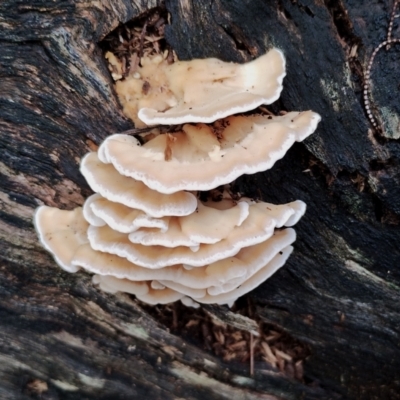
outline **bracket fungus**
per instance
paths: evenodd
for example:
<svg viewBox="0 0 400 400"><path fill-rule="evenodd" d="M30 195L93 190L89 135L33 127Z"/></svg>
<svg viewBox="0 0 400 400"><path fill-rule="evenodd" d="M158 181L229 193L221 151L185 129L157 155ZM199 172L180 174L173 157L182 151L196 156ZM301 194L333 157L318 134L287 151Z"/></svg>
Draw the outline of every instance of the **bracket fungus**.
<svg viewBox="0 0 400 400"><path fill-rule="evenodd" d="M40 241L63 269L74 273L81 268L93 274L93 282L106 292L127 292L150 304L167 303L179 300L196 308L200 303L233 304L237 298L255 288L283 265L291 253L296 236L293 227L305 212L306 206L301 200L281 205L255 201L244 197L233 200L225 190L220 200L204 200L199 191L208 191L230 183L239 176L267 170L286 153L295 141L302 141L316 129L320 116L312 111L290 112L280 116L264 115L233 115L275 101L279 96L285 71L285 61L281 51L274 49L258 59L243 65L228 63L213 59L168 64L164 57L143 58L136 76L117 82L117 90L127 115L144 124L185 124L162 133L162 129L153 129L142 146L134 136L116 134L106 138L97 151L89 153L81 160L81 172L95 193L86 200L83 206L71 211L64 211L44 206L37 208L34 220Z"/></svg>
<svg viewBox="0 0 400 400"><path fill-rule="evenodd" d="M116 90L126 115L133 119L137 127L149 126L161 124L170 125L198 122L208 123L235 114L252 110L263 104L270 104L279 98L282 87L282 83L285 76L285 59L281 51L277 49L272 49L264 55L250 62L243 64L224 62L215 58L186 61L178 61L169 65L166 55L158 55L151 57L142 57L141 64L133 74L122 81L116 81Z"/></svg>
<svg viewBox="0 0 400 400"><path fill-rule="evenodd" d="M156 218L164 216L177 215L177 216L188 215L192 213L196 210L197 204L196 198L193 194L181 191L170 195L162 194L151 189L138 180L130 179L120 174L110 165L102 163L96 153L89 153L83 157L81 164L81 172L94 192L98 193L108 200L141 210L150 216Z"/></svg>
<svg viewBox="0 0 400 400"><path fill-rule="evenodd" d="M181 131L174 133L171 141L168 134L157 136L141 146L137 139L128 135L118 134L108 137L99 148L99 159L104 163L110 163L121 175L130 177L142 182L148 187L160 193L170 194L185 190L197 190L206 191L231 182L240 176L270 169L277 160L282 158L295 141L302 141L314 131L320 119L319 115L310 111L300 113L291 112L281 116L231 116L213 125L200 124L196 125L188 124L184 125ZM168 147L168 158L165 154Z"/></svg>

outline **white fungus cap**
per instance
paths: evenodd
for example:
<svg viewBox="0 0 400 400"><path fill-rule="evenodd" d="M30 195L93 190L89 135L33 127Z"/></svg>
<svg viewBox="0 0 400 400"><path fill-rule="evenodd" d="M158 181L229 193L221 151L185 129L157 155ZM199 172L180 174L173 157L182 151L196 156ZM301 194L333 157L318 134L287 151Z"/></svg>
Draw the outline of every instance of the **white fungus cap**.
<svg viewBox="0 0 400 400"><path fill-rule="evenodd" d="M106 292L111 293L124 292L136 295L143 295L149 292L149 288L147 282L135 282L117 278L113 276L94 275L92 278L92 283L99 285L100 289Z"/></svg>
<svg viewBox="0 0 400 400"><path fill-rule="evenodd" d="M101 227L90 226L88 229L88 237L90 244L94 250L115 254L130 261L131 262L140 266L152 269L157 269L177 264L184 264L196 267L201 267L225 258L233 256L239 252L241 248L251 246L262 242L268 239L273 234L277 221L283 221L279 214L279 205L274 211L273 215L269 215L268 209L262 209L255 205L249 206L249 215L241 225L234 228L226 238L214 244L200 244L199 248L195 253L188 247L181 246L177 247L169 247L156 245L152 246L146 246L130 242L128 235L114 231L107 226ZM286 206L280 208L281 212L288 218L295 212L288 213Z"/></svg>
<svg viewBox="0 0 400 400"><path fill-rule="evenodd" d="M240 286L249 279L272 260L277 254L290 245L296 240L296 233L292 228L276 231L272 237L266 241L255 246L243 248L235 257L239 259L246 265L246 273L240 277L231 279L224 284L219 286L209 287L206 292L211 295L216 295L228 292L239 287Z"/></svg>
<svg viewBox="0 0 400 400"><path fill-rule="evenodd" d="M200 244L212 244L220 241L228 236L236 226L240 226L249 214L249 204L246 202L231 202L231 207L224 210L219 210L215 208L217 202L208 202L205 204L199 201L198 206L195 212L187 216L181 217L171 217L167 230L163 231L152 229L139 229L129 235L129 240L133 243L141 244L146 246L157 245L168 247L173 247L184 246L189 247L194 251L198 250Z"/></svg>
<svg viewBox="0 0 400 400"><path fill-rule="evenodd" d="M180 299L181 303L187 307L198 308L200 307L200 304L196 302L192 299L189 297L185 296Z"/></svg>
<svg viewBox="0 0 400 400"><path fill-rule="evenodd" d="M143 295L137 294L136 296L139 300L152 305L161 304L166 304L174 302L183 298L185 294L172 290L174 289L166 288L161 290L157 290L150 288L149 292Z"/></svg>
<svg viewBox="0 0 400 400"><path fill-rule="evenodd" d="M276 254L274 258L256 273L253 275L240 286L230 291L216 295L207 295L200 299L196 299L197 302L205 304L227 304L230 306L241 296L256 288L257 287L275 273L279 268L283 266L293 250L293 246L288 246L277 254Z"/></svg>
<svg viewBox="0 0 400 400"><path fill-rule="evenodd" d="M99 148L99 158L104 163L111 163L120 174L142 182L151 189L161 193L169 194L185 190L209 190L228 183L244 174L251 174L271 168L277 160L282 158L295 141L302 141L315 130L320 119L319 115L310 111L300 112L291 112L281 116L250 116L230 117L218 122L218 126L198 125L184 125L181 132L159 135L140 146L136 138L127 135L117 134L108 137Z"/></svg>
<svg viewBox="0 0 400 400"><path fill-rule="evenodd" d="M136 295L137 298L142 301L149 304L167 304L181 299L184 295L169 288L159 289L154 289L151 287L149 282L136 282L125 279L119 279L112 276L94 275L93 279L93 283L98 284L101 290L111 293L124 292Z"/></svg>
<svg viewBox="0 0 400 400"><path fill-rule="evenodd" d="M105 198L111 201L123 204L129 207L141 210L153 218L159 218L165 216L174 215L179 216L191 214L197 208L197 199L192 193L184 192L180 192L169 195L161 194L149 189L146 185L139 181L122 175L115 170L112 165L102 163L99 159L96 153L89 153L81 160L81 172L87 181L92 190L98 193Z"/></svg>
<svg viewBox="0 0 400 400"><path fill-rule="evenodd" d="M187 300L193 307L198 303L232 304L240 296L258 285L278 269L285 261L292 249L290 245L295 239L295 231L290 228L276 232L260 243L243 248L234 256L224 258L208 265L204 265L199 268L186 269L184 265L174 265L158 269L144 268L116 255L101 251L97 251L88 242L86 236L87 223L83 216L82 207L71 211L64 211L45 206L38 209L35 216L35 224L42 242L48 250L52 252L57 262L65 269L74 273L81 267L96 274L93 280L102 290L112 293L120 291L137 295L138 299L151 304L164 304L188 297L194 300L193 304ZM273 215L273 226L278 222L286 224L278 211L280 207L288 223L297 214L296 208L300 208L301 202L293 202L295 211L287 213L288 205L269 207ZM264 208L259 208L255 202L250 208L249 216L240 226L248 224L251 228L260 221L261 214L265 214ZM55 220L57 228L53 228Z"/></svg>
<svg viewBox="0 0 400 400"><path fill-rule="evenodd" d="M253 246L244 248L235 256L230 258L226 263L222 264L226 269L224 283L207 287L207 293L211 295L216 295L231 291L241 285L267 264L281 251L295 241L296 235L294 229L286 229L281 231L277 231L271 238L264 242ZM246 272L238 277L228 277L229 267L229 261L241 262ZM179 291L184 292L174 285L178 283L182 286L186 286L190 288L193 286L190 281L190 285L177 279L173 281L159 279L161 284ZM194 270L201 270L199 267Z"/></svg>
<svg viewBox="0 0 400 400"><path fill-rule="evenodd" d="M195 289L206 289L213 286L220 286L234 279L244 276L247 272L247 267L242 261L235 257L227 258L201 268L193 268L189 270L182 265L176 265L159 269L152 269L141 267L128 261L124 258L111 254L93 250L89 244L80 247L76 252L72 261L73 265L79 266L90 272L101 275L109 275L121 279L126 279L134 281L157 281L161 282L162 280L175 281L187 287Z"/></svg>
<svg viewBox="0 0 400 400"><path fill-rule="evenodd" d="M90 213L100 220L102 224L91 223L91 225L98 226L103 226L106 224L111 228L119 232L126 233L133 232L141 228L150 228L163 232L167 231L171 217L167 217L155 218L148 215L143 211L125 206L124 204L113 202L102 197L101 195L96 194L88 198L89 199L85 202L84 211L87 204L88 200L91 199L89 203L90 209Z"/></svg>
<svg viewBox="0 0 400 400"><path fill-rule="evenodd" d="M188 297L193 301L183 300L184 305L187 302L189 306L196 307L196 302L206 304L227 304L230 306L241 296L254 289L276 272L286 261L293 249L292 245L283 248L272 256L268 256L268 262L258 267L248 274L244 280L240 283L230 290L213 295L201 289L195 289L185 286L173 281L162 281L154 285L154 281L150 282L137 282L126 279L121 279L106 275L95 275L93 282L99 284L102 289L109 292L114 292L121 291L133 294L140 300L150 304L164 304Z"/></svg>
<svg viewBox="0 0 400 400"><path fill-rule="evenodd" d="M83 206L83 215L85 219L90 225L97 226L102 226L106 225L106 223L103 218L102 218L98 216L93 212L92 205L97 201L103 199L103 198L100 194L96 193L87 198Z"/></svg>
<svg viewBox="0 0 400 400"><path fill-rule="evenodd" d="M80 268L72 263L72 259L75 253L80 246L88 242L86 232L89 225L83 217L82 208L80 207L70 211L66 211L51 207L46 206L42 206L36 209L34 217L34 224L41 243L53 256L58 265L63 269L69 272L76 272Z"/></svg>
<svg viewBox="0 0 400 400"><path fill-rule="evenodd" d="M281 50L273 49L264 55L254 60L244 64L239 64L224 62L215 58L186 61L178 61L170 65L164 62L158 64L165 74L165 79L162 92L167 91L169 99L164 103L154 101L149 107L141 108L144 102L138 101L139 110L137 117L147 125L167 124L176 125L191 122L197 122L210 123L227 116L252 110L263 104L270 104L279 98L282 88L282 83L285 76L285 60ZM146 72L146 63L151 66L151 62L146 60L142 72L142 80ZM152 83L151 77L145 77L151 91ZM153 87L153 92L158 89ZM121 82L119 87L125 84Z"/></svg>

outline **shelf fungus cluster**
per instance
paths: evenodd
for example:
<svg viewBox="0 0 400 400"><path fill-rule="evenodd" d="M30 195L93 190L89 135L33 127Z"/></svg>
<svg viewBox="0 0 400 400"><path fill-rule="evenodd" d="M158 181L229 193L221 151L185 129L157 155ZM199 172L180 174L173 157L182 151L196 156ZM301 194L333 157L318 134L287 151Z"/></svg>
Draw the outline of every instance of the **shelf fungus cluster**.
<svg viewBox="0 0 400 400"><path fill-rule="evenodd" d="M81 161L81 172L94 192L82 206L69 212L42 205L35 213L35 225L41 242L65 271L76 272L81 268L94 274L93 280L102 290L113 293L120 291L134 294L138 299L151 304L168 303L180 300L187 305L196 306L200 303L233 304L236 299L259 285L283 265L289 256L296 236L292 228L305 212L306 205L299 200L283 205L275 205L246 198L232 199L226 188L216 200L198 193L226 186L239 176L267 170L297 141L302 141L315 130L320 118L318 114L311 112L290 112L280 116L264 115L235 115L275 101L279 96L285 71L285 61L281 52L275 49L255 61L241 65L223 62L215 59L180 62L170 65L160 56L142 60L142 65L134 75L119 83L118 94L124 93L123 105L126 112L143 125L170 124L178 125L171 129L152 128L143 145L133 136L118 134L108 137L95 152L88 153Z"/></svg>

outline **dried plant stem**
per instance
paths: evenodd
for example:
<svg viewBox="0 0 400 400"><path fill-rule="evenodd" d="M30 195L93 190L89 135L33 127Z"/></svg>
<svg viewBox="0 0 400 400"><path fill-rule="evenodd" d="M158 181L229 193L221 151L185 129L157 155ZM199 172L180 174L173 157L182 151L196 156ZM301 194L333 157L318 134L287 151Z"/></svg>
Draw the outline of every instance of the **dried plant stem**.
<svg viewBox="0 0 400 400"><path fill-rule="evenodd" d="M148 21L146 21L143 26L140 37L139 57L139 62L143 55L144 41L144 40L146 33L147 29Z"/></svg>
<svg viewBox="0 0 400 400"><path fill-rule="evenodd" d="M254 374L254 344L253 335L250 331L250 344L249 342L250 350L250 376L253 376Z"/></svg>

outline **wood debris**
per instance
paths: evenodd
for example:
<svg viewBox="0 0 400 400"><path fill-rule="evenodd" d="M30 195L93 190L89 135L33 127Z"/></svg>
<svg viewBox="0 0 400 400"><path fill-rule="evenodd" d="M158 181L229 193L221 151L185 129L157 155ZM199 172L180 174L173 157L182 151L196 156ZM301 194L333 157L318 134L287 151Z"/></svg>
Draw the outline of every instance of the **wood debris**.
<svg viewBox="0 0 400 400"><path fill-rule="evenodd" d="M179 303L169 305L160 305L152 307L143 304L143 308L174 333L221 358L225 362L241 362L249 365L249 375L253 375L258 368L267 369L275 369L299 381L304 383L304 374L303 365L304 361L310 354L308 347L276 327L256 320L258 327L258 336L254 336L251 332L242 330L213 319L206 310L188 308ZM235 305L235 312L254 319L254 311L246 307L241 308Z"/></svg>
<svg viewBox="0 0 400 400"><path fill-rule="evenodd" d="M48 385L46 382L39 379L34 379L27 384L27 388L30 393L40 395L45 392L48 391Z"/></svg>
<svg viewBox="0 0 400 400"><path fill-rule="evenodd" d="M164 30L167 23L168 17L167 11L161 7L157 7L150 10L125 24L120 26L112 32L102 41L101 45L108 63L108 67L114 80L120 80L129 75L133 75L140 64L140 59L145 56L152 56L154 55L168 53L167 59L173 62L176 57L164 38Z"/></svg>

